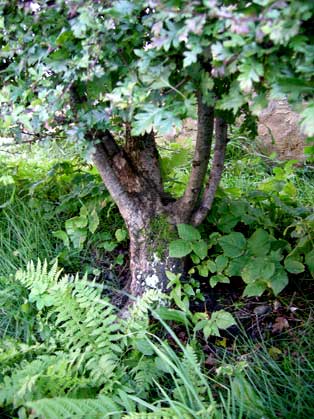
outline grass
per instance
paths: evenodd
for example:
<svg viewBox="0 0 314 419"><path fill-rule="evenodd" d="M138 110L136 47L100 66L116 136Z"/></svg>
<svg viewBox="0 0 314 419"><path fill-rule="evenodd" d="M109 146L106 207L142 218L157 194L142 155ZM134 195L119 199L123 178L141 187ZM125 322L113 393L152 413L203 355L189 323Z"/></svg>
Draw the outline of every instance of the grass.
<svg viewBox="0 0 314 419"><path fill-rule="evenodd" d="M268 156L258 152L257 147L254 141L250 143L246 142L242 143L242 138L234 138L228 145L228 149L225 164L225 170L222 178L221 185L232 193L240 193L244 196L258 188L259 184L269 178L273 171L273 168L279 166L284 168L288 163L284 161L276 160L275 156ZM314 165L305 163L302 167L294 166L294 172L289 174L289 179L296 188L296 201L298 205L313 207L314 185Z"/></svg>
<svg viewBox="0 0 314 419"><path fill-rule="evenodd" d="M52 260L56 255L55 243L51 234L52 231L58 229L58 220L49 218L47 212L40 208L30 206L30 202L17 199L12 204L1 211L0 218L0 276L8 275L12 274L21 267L26 265L28 261L32 260L43 259Z"/></svg>
<svg viewBox="0 0 314 419"><path fill-rule="evenodd" d="M257 342L242 337L242 342L238 342L233 355L233 361L244 360L245 366L236 386L232 387L234 391L242 390L243 397L241 402L247 410L252 411L252 418L257 407L263 411L263 417L270 419L282 418L289 419L304 419L314 417L314 378L313 319L309 318L302 326L292 330L279 340L267 341L262 339ZM245 391L243 383L247 383L249 390Z"/></svg>

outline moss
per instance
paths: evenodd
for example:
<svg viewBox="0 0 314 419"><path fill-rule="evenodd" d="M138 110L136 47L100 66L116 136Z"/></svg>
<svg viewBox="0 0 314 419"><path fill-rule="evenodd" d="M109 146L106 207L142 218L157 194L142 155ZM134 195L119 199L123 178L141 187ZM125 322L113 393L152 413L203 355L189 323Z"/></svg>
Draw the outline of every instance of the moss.
<svg viewBox="0 0 314 419"><path fill-rule="evenodd" d="M160 259L164 258L167 254L169 249L169 243L173 240L177 238L175 228L169 222L165 215L157 215L151 220L149 228L148 236L147 238L149 242L149 246L151 247L152 253L155 252Z"/></svg>

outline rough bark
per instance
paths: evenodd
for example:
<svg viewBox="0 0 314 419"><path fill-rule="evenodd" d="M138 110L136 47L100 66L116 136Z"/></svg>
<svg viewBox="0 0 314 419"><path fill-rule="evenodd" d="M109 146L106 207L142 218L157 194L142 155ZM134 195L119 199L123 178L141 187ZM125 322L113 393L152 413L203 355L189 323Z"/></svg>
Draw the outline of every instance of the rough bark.
<svg viewBox="0 0 314 419"><path fill-rule="evenodd" d="M161 194L163 194L163 187L161 175L159 154L156 145L154 132L152 131L151 133L136 137L131 136L130 134L126 136L125 151L132 163L146 180L148 182Z"/></svg>
<svg viewBox="0 0 314 419"><path fill-rule="evenodd" d="M118 146L110 132L101 133L97 133L97 140L94 145L95 149L93 156L93 160L107 188L117 205L128 229L130 241L130 271L131 277L126 291L135 296L141 295L146 290L151 288L166 291L167 279L165 271L178 269L178 263L168 258L168 240L174 227L162 201L163 197L158 185L158 178L152 176L157 169L148 165L157 159L156 154L152 154L153 144L147 146L147 150L137 146L135 140L131 147L130 142L125 150ZM152 227L158 218L162 221L160 225L155 232ZM162 239L157 240L161 233L160 228L167 229ZM138 158L139 165L135 167L136 158ZM152 141L152 138L145 138L144 141ZM145 155L148 160L145 162ZM162 186L160 178L160 188Z"/></svg>
<svg viewBox="0 0 314 419"><path fill-rule="evenodd" d="M215 124L215 147L212 165L209 179L206 185L201 202L198 209L194 213L192 217L192 223L196 226L202 223L210 210L212 206L215 195L223 172L225 155L226 148L228 139L227 136L227 123L223 119L217 116Z"/></svg>
<svg viewBox="0 0 314 419"><path fill-rule="evenodd" d="M136 234L132 234L130 238L130 261L131 280L128 288L132 295L136 296L141 295L146 291L150 289L158 290L163 292L167 292L167 287L168 279L166 275L166 271L177 272L182 268L182 261L177 259L175 260L170 258L168 252L168 242L161 243L155 240L154 234L149 225L146 229L141 231Z"/></svg>
<svg viewBox="0 0 314 419"><path fill-rule="evenodd" d="M214 119L214 109L204 103L201 94L198 94L198 112L197 135L194 154L191 171L188 183L183 197L174 204L174 211L176 214L179 221L182 222L188 223L190 220L201 191L206 173L210 156L212 140Z"/></svg>

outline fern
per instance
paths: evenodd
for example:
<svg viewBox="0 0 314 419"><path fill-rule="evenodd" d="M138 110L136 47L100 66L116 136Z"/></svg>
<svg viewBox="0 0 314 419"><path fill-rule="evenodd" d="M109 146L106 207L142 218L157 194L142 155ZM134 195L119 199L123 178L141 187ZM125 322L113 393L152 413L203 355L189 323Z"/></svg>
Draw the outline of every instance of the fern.
<svg viewBox="0 0 314 419"><path fill-rule="evenodd" d="M155 412L143 413L130 413L126 415L123 416L122 419L189 419L193 418L190 415L182 413L179 417L172 408L161 408L154 411Z"/></svg>
<svg viewBox="0 0 314 419"><path fill-rule="evenodd" d="M203 376L200 368L200 364L196 353L193 348L189 344L185 348L183 355L178 364L179 369L178 376L178 383L174 391L174 398L182 402L186 402L188 399L192 400L196 397L190 394L190 387L197 393L198 400L204 402L204 395L206 391L206 387L204 384L204 380L199 379ZM189 386L185 385L188 381Z"/></svg>
<svg viewBox="0 0 314 419"><path fill-rule="evenodd" d="M157 368L154 357L149 358L142 356L140 360L136 366L131 370L130 374L134 381L139 395L143 397L147 395L147 393L151 388L155 388L155 383L160 377L164 375L163 371Z"/></svg>
<svg viewBox="0 0 314 419"><path fill-rule="evenodd" d="M55 334L54 338L57 344L70 354L71 364L83 368L83 372L88 373L96 386L110 381L118 361L117 355L122 351L117 342L122 338L118 332L119 326L113 306L107 301L100 298L101 290L95 287L85 278L81 279L77 276L74 278L67 276L60 277L61 272L55 263L49 272L45 261L42 265L40 260L35 268L33 263L28 264L26 271L19 271L15 277L30 290L30 300L36 303L37 307L43 310L47 309L48 313L44 314L46 318L53 319Z"/></svg>
<svg viewBox="0 0 314 419"><path fill-rule="evenodd" d="M29 342L33 341L33 331L35 322L34 315L34 311L28 305L23 305L28 295L28 293L24 286L16 282L13 277L5 278L7 277L0 277L0 337L3 338L11 336L16 339L20 338L22 341Z"/></svg>
<svg viewBox="0 0 314 419"><path fill-rule="evenodd" d="M100 296L101 290L92 286L85 278L62 276L55 263L49 271L46 263L38 262L36 267L33 263L29 263L26 270L17 272L16 279L29 290L29 301L37 307L41 328L41 337L45 342L38 344L20 346L21 352L21 357L7 344L0 352L0 359L6 363L7 367L3 371L4 376L0 388L0 406L12 405L18 407L33 399L69 395L78 393L83 394L94 388L99 390L102 385L102 391L112 392L119 381L123 371L119 365L119 357L123 349L117 316L108 301L101 300Z"/></svg>
<svg viewBox="0 0 314 419"><path fill-rule="evenodd" d="M143 330L146 331L148 327L150 310L157 304L165 303L166 295L157 290L151 290L148 291L142 296L135 301L129 313L129 315L124 325L125 333L131 333L138 332Z"/></svg>
<svg viewBox="0 0 314 419"><path fill-rule="evenodd" d="M47 263L38 262L36 266L29 262L26 271L17 271L16 280L28 290L28 302L36 315L36 326L40 333L40 339L31 345L17 344L15 350L9 341L0 345L0 359L4 366L0 383L0 406L15 410L21 406L31 409L31 417L45 419L91 419L104 418L123 419L218 418L207 381L202 372L195 352L192 347L183 347L169 327L162 323L182 351L179 356L167 343L156 337L152 340L149 330L150 316L155 306L164 300L165 296L153 290L148 292L135 303L127 320L122 320L118 318L112 305L101 297L102 288L84 278L63 275L55 263L49 271Z"/></svg>
<svg viewBox="0 0 314 419"><path fill-rule="evenodd" d="M0 377L2 377L23 360L31 360L35 356L44 353L46 349L45 345L38 343L32 345L28 345L18 341L11 339L8 339L0 341L0 362L1 368Z"/></svg>
<svg viewBox="0 0 314 419"><path fill-rule="evenodd" d="M53 419L100 419L104 418L121 419L121 408L109 398L105 396L100 396L96 399L79 399L63 398L45 399L34 401L27 403L27 406L31 408L33 412L32 417L36 418Z"/></svg>

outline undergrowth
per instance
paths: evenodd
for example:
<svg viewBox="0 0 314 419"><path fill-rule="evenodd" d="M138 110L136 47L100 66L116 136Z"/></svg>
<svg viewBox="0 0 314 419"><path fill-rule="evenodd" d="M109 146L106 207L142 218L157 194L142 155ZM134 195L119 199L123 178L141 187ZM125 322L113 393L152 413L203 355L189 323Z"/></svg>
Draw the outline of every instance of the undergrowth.
<svg viewBox="0 0 314 419"><path fill-rule="evenodd" d="M101 297L101 287L83 278L64 276L55 263L49 270L47 262L29 263L26 270L19 270L14 279L7 280L7 293L15 298L16 305L29 319L29 335L22 334L23 323L16 324L16 336L4 333L0 349L1 370L0 379L0 403L3 417L56 419L69 418L187 418L240 419L277 418L279 414L286 418L312 417L314 407L312 399L314 368L314 358L312 348L312 318L298 330L297 339L289 343L289 347L282 343L276 351L268 343L240 339L233 352L221 351L224 355L214 370L206 371L201 347L195 338L184 345L166 322L161 320L154 306L166 297L151 290L135 304L127 320L118 319L115 309L108 300ZM150 318L155 320L152 325Z"/></svg>
<svg viewBox="0 0 314 419"><path fill-rule="evenodd" d="M296 318L300 325L276 336L261 332L257 339L247 336L243 330L235 339L227 332L217 340L208 338L206 328L198 325L211 323L211 333L216 323L208 314L206 289L216 281L226 287L225 281L240 278L228 269L242 257L276 257L276 270L281 263L296 283L313 281L313 216L311 195L313 191L313 173L311 168L298 168L292 163L267 163L263 156L252 156L231 143L224 180L211 214L199 231L185 231L180 239L186 241L192 260L189 281L181 281L180 276L172 278L172 307L162 310L158 307L167 297L151 291L135 304L129 320L120 319L109 298L108 288L121 287L127 264L127 233L116 208L94 169L76 159L68 160L68 155L47 163L40 151L33 159L2 159L0 200L0 401L1 417L25 419L116 418L184 418L243 419L308 418L314 415L313 390L314 367L312 306L306 307L305 316ZM189 168L186 162L190 152L189 145L181 153L175 145L163 150L163 174L169 191L179 196L187 180ZM227 241L235 238L234 233L242 235L243 247L237 256ZM256 232L271 241L262 245L254 240ZM231 310L237 316L237 308L246 304L243 298L236 302ZM264 284L265 298L272 299L272 287ZM191 312L197 301L203 312ZM213 363L208 354L212 349L215 355ZM52 261L33 264L31 260ZM226 323L225 314L219 321Z"/></svg>

